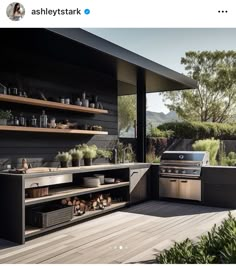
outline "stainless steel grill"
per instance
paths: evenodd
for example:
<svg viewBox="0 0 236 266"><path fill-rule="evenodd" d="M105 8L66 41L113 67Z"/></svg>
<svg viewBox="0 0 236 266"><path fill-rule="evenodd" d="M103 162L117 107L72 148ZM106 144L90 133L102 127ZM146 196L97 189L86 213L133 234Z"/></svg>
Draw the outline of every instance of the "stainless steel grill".
<svg viewBox="0 0 236 266"><path fill-rule="evenodd" d="M164 152L161 158L160 165L160 176L166 177L170 176L171 177L196 178L200 178L201 172L201 167L209 164L209 157L208 152L192 152L182 151L167 151L165 152Z"/></svg>
<svg viewBox="0 0 236 266"><path fill-rule="evenodd" d="M201 167L205 165L209 165L209 157L208 152L204 152L170 151L165 151L161 157L160 166L159 191L160 198L176 198L183 199L196 200L201 201L201 178L200 180L201 172Z"/></svg>

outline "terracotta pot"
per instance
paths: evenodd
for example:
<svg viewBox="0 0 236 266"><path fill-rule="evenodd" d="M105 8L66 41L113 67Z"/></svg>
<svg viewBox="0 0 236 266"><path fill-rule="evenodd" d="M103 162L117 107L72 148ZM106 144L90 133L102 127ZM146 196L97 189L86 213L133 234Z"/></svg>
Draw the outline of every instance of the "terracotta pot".
<svg viewBox="0 0 236 266"><path fill-rule="evenodd" d="M92 159L90 158L84 158L84 165L87 166L91 166L92 164Z"/></svg>
<svg viewBox="0 0 236 266"><path fill-rule="evenodd" d="M72 167L80 167L80 160L72 160Z"/></svg>

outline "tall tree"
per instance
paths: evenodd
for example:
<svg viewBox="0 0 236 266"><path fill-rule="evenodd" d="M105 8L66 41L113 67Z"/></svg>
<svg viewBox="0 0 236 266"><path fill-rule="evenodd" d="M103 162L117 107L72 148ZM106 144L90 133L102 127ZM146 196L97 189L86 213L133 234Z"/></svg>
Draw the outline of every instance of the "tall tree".
<svg viewBox="0 0 236 266"><path fill-rule="evenodd" d="M198 89L190 90L167 92L164 95L164 99L169 103L165 105L171 110L176 111L179 116L186 120L197 121L227 122L235 119L236 109L236 51L190 51L185 53L185 57L181 58L181 64L185 64L185 69L190 77L198 81L199 86Z"/></svg>
<svg viewBox="0 0 236 266"><path fill-rule="evenodd" d="M118 99L118 125L119 133L122 129L126 129L128 131L130 127L134 126L134 121L136 118L136 95L127 95L125 96L119 96Z"/></svg>

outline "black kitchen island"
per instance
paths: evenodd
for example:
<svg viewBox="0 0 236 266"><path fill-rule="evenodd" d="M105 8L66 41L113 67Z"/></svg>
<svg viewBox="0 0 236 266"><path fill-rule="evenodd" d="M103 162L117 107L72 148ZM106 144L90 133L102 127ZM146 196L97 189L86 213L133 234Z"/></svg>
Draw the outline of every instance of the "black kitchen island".
<svg viewBox="0 0 236 266"><path fill-rule="evenodd" d="M83 167L63 169L56 171L44 173L24 174L18 174L0 173L1 182L0 193L0 198L2 203L7 199L9 204L0 204L1 213L5 213L0 222L1 228L0 233L2 238L21 244L27 239L44 233L80 222L130 205L144 201L150 198L151 194L148 184L150 184L150 164L144 163L130 163L132 164L102 165L96 165L89 167ZM26 224L26 210L31 207L49 204L60 201L65 198L77 196L91 195L95 193L101 193L108 192L112 194L121 196L123 199L113 203L108 207L103 210L100 210L87 212L83 215L75 217L71 220L67 222L58 224L54 226L45 228L35 228ZM87 188L82 185L82 180L84 176L90 176L96 173L106 175L120 179L120 183L105 184L92 188ZM41 180L45 186L45 182L50 182L54 185L49 186L49 196L34 198L25 198L25 189L36 183L40 187ZM72 182L68 183L64 183L57 186L56 180L72 175ZM12 200L9 200L9 195L11 195Z"/></svg>

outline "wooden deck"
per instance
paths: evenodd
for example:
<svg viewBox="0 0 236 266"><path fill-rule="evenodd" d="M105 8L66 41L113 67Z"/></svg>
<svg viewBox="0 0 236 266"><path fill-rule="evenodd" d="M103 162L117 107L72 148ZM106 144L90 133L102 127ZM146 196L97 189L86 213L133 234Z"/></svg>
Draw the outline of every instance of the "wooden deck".
<svg viewBox="0 0 236 266"><path fill-rule="evenodd" d="M27 242L21 246L14 246L10 243L0 240L0 263L44 263L62 264L83 263L146 263L150 262L155 258L154 254L172 245L173 241L180 241L188 237L194 239L210 229L215 223L218 224L227 216L229 210L225 209L178 203L174 203L157 201L149 201L102 217L55 232ZM231 212L236 216L236 209Z"/></svg>

